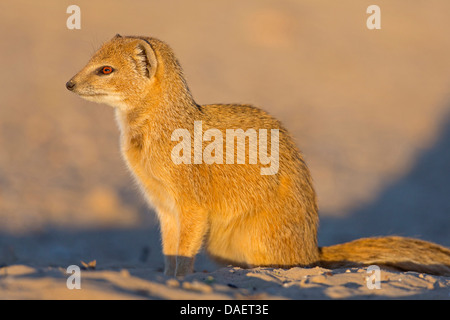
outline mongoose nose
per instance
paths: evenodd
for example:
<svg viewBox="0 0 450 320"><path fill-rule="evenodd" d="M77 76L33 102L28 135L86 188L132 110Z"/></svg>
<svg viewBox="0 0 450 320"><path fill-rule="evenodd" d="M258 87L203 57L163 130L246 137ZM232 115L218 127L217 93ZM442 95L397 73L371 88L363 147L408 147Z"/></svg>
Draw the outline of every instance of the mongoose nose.
<svg viewBox="0 0 450 320"><path fill-rule="evenodd" d="M71 91L74 89L75 85L75 83L71 80L66 83L66 88Z"/></svg>

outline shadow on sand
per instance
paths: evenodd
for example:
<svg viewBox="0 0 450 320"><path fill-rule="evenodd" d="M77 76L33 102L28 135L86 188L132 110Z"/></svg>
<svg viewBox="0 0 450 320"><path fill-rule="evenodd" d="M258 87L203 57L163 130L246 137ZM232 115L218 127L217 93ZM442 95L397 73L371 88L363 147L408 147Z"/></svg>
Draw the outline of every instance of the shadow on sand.
<svg viewBox="0 0 450 320"><path fill-rule="evenodd" d="M325 246L349 241L360 237L394 235L413 237L433 242L450 247L450 112L442 122L439 138L433 146L419 155L411 171L401 179L392 183L381 192L373 203L353 211L347 217L341 218L322 217L319 238L320 245ZM379 161L383 161L381 154Z"/></svg>

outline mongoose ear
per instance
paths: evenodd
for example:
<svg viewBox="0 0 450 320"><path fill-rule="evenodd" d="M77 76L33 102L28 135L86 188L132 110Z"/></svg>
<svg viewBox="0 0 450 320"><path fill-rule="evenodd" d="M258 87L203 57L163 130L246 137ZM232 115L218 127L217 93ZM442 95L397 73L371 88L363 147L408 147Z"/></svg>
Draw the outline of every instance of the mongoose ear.
<svg viewBox="0 0 450 320"><path fill-rule="evenodd" d="M156 72L157 64L157 59L154 51L149 42L145 40L138 40L134 49L133 59L135 60L137 70L143 75L149 78L152 78Z"/></svg>
<svg viewBox="0 0 450 320"><path fill-rule="evenodd" d="M116 38L122 38L122 36L118 33L113 37Z"/></svg>

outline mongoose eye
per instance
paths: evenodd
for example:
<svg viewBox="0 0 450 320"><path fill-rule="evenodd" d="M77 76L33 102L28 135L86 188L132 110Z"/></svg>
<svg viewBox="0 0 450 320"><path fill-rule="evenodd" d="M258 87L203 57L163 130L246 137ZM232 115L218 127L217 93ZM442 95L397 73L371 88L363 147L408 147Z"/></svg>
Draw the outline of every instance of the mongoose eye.
<svg viewBox="0 0 450 320"><path fill-rule="evenodd" d="M103 67L99 70L100 72L98 73L103 74L105 74L103 75L109 74L113 72L113 68L109 66L105 66Z"/></svg>

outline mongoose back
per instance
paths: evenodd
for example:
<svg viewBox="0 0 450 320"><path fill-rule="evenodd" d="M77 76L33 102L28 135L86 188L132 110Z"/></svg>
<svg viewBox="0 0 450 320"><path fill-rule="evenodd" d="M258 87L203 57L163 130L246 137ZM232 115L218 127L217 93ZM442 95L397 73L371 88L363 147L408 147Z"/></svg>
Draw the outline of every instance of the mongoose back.
<svg viewBox="0 0 450 320"><path fill-rule="evenodd" d="M280 122L259 108L249 105L222 104L198 106L189 90L181 68L171 48L165 42L149 37L115 35L96 52L85 67L66 84L67 88L85 99L114 106L121 134L120 143L123 157L148 202L155 210L160 223L163 253L165 258L165 275L180 276L193 272L195 256L203 245L212 258L223 262L244 267L265 266L287 267L320 265L331 268L344 266L376 264L393 268L438 274L450 274L450 249L424 241L400 237L368 238L334 246L319 248L317 243L318 209L316 196L309 171L291 136Z"/></svg>

